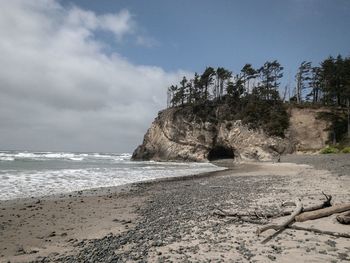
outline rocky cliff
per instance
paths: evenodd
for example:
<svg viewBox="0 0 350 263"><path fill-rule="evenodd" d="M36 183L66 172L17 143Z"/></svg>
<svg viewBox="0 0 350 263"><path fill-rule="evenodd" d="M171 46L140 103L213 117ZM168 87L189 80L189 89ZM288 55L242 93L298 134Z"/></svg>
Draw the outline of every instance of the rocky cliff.
<svg viewBox="0 0 350 263"><path fill-rule="evenodd" d="M282 138L274 136L269 136L261 130L256 130L250 129L239 120L220 120L219 116L211 121L205 120L184 114L184 110L180 108L171 108L160 112L148 131L144 137L143 143L134 151L132 159L137 160L175 160L204 161L223 158L233 158L237 160L270 160L277 157L281 154L287 153L291 153L297 150L316 149L322 148L325 144L328 134L325 130L329 125L323 121L316 118L317 110L291 109L290 128L286 133L286 138Z"/></svg>
<svg viewBox="0 0 350 263"><path fill-rule="evenodd" d="M288 137L294 146L295 150L298 152L316 152L325 147L330 137L331 126L331 122L321 118L322 114L320 113L327 113L331 112L328 109L324 108L315 109L311 108L301 108L293 107L289 109L290 121L290 126L287 132Z"/></svg>

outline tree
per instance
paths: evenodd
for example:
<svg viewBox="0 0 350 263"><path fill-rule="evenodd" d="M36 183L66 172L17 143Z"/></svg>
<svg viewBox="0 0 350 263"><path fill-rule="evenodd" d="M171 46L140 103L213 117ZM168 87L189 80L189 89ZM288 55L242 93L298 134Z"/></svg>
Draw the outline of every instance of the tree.
<svg viewBox="0 0 350 263"><path fill-rule="evenodd" d="M194 103L196 103L200 102L202 98L202 94L203 92L202 87L200 81L200 76L196 73L195 73L193 81L193 97Z"/></svg>
<svg viewBox="0 0 350 263"><path fill-rule="evenodd" d="M201 76L200 81L204 91L204 99L206 102L209 98L209 88L212 84L213 83L215 74L215 70L211 67L207 67Z"/></svg>
<svg viewBox="0 0 350 263"><path fill-rule="evenodd" d="M305 90L309 88L310 87L310 83L311 77L310 78L311 70L311 62L309 62L303 61L299 67L296 76L296 95L297 103L299 104L301 103L303 99L302 96L303 90Z"/></svg>
<svg viewBox="0 0 350 263"><path fill-rule="evenodd" d="M322 81L321 76L322 78L321 68L319 67L312 67L311 70L310 85L311 91L309 95L307 96L312 97L312 101L313 103L317 103L320 101L321 91L321 87Z"/></svg>
<svg viewBox="0 0 350 263"><path fill-rule="evenodd" d="M185 92L186 101L188 104L192 104L194 97L193 80L192 78L191 80L187 82Z"/></svg>
<svg viewBox="0 0 350 263"><path fill-rule="evenodd" d="M229 80L232 76L232 72L229 71L224 68L220 67L218 67L216 71L216 83L214 92L214 96L217 98L221 98L223 96L225 81Z"/></svg>
<svg viewBox="0 0 350 263"><path fill-rule="evenodd" d="M182 80L180 82L179 93L179 97L182 107L185 104L186 100L186 92L187 82L187 78L184 76Z"/></svg>
<svg viewBox="0 0 350 263"><path fill-rule="evenodd" d="M324 95L323 98L323 103L326 105L334 105L335 103L335 91L334 87L336 86L336 81L335 74L336 70L335 66L334 59L333 57L330 57L326 59L321 63L321 74L322 90Z"/></svg>
<svg viewBox="0 0 350 263"><path fill-rule="evenodd" d="M251 64L245 64L243 68L241 70L242 75L245 89L247 93L250 93L250 81L251 79L255 79L257 76L257 71L253 68Z"/></svg>
<svg viewBox="0 0 350 263"><path fill-rule="evenodd" d="M283 68L277 60L273 60L275 61L269 62L270 61L265 62L263 66L257 71L260 75L261 81L259 89L260 88L261 89L259 93L264 99L271 100L273 97L273 92L277 90L278 90L280 84L280 80L283 76L283 71L282 73Z"/></svg>
<svg viewBox="0 0 350 263"><path fill-rule="evenodd" d="M179 104L181 100L178 86L176 85L172 85L170 88L170 89L172 93L171 103L172 107L179 105Z"/></svg>

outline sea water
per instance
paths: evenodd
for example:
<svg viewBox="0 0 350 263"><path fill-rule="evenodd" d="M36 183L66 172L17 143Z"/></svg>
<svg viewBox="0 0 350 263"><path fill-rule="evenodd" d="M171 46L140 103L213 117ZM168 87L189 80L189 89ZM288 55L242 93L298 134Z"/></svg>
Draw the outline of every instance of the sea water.
<svg viewBox="0 0 350 263"><path fill-rule="evenodd" d="M17 151L0 151L0 200L7 200L19 198L36 197L70 192L87 189L115 186L142 181L160 178L182 176L197 174L204 172L215 171L225 169L208 163L192 163L141 161L130 161L131 155L127 153L118 154L114 153L84 153L62 152L39 152Z"/></svg>

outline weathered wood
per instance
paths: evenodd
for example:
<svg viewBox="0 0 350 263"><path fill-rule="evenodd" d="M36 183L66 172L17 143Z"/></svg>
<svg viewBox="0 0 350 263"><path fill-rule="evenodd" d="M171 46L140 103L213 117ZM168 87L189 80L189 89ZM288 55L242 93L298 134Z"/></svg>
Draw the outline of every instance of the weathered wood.
<svg viewBox="0 0 350 263"><path fill-rule="evenodd" d="M323 192L322 193L326 199L323 203L314 205L309 207L303 207L302 213L303 212L307 212L316 210L328 207L332 206L331 205L332 195L328 195ZM293 206L297 205L293 202L286 202L282 203L282 206Z"/></svg>
<svg viewBox="0 0 350 263"><path fill-rule="evenodd" d="M329 231L319 230L321 229L310 228L302 227L294 225L291 225L287 227L294 230L299 230L312 232L320 234L324 234L333 236L337 237L350 238L350 234L344 233L335 232Z"/></svg>
<svg viewBox="0 0 350 263"><path fill-rule="evenodd" d="M323 192L321 193L325 196L326 200L321 204L316 205L304 208L303 209L302 213L312 211L328 207L332 207L331 206L332 195L328 195Z"/></svg>
<svg viewBox="0 0 350 263"><path fill-rule="evenodd" d="M350 210L350 203L346 203L348 204L341 204L333 205L333 206L321 209L308 212L305 212L295 217L295 221L299 222L303 222L308 220L312 220L328 216L332 215L332 214L344 212Z"/></svg>
<svg viewBox="0 0 350 263"><path fill-rule="evenodd" d="M225 211L221 209L217 208L217 210L213 212L213 216L214 215L221 217L235 217L242 218L240 217L259 218L265 218L263 219L269 218L273 218L290 215L292 213L289 211L284 211L277 213L266 213L254 211L250 212L235 212Z"/></svg>
<svg viewBox="0 0 350 263"><path fill-rule="evenodd" d="M339 223L344 224L350 224L350 211L343 213L342 214L337 216L336 218Z"/></svg>
<svg viewBox="0 0 350 263"><path fill-rule="evenodd" d="M294 222L296 216L302 212L303 206L300 199L299 198L295 200L296 208L290 216L291 217L288 217L286 221L280 224L273 224L265 226L261 228L258 228L256 232L259 235L267 230L272 229L279 231L284 229L290 224L293 222Z"/></svg>
<svg viewBox="0 0 350 263"><path fill-rule="evenodd" d="M270 218L274 218L286 216L292 214L292 211L281 211L277 213L267 213L259 211L238 212L234 211L226 211L218 207L217 207L215 211L212 214L216 216L223 217L236 217L240 218L244 217L255 218L263 218L265 219ZM302 212L306 212L316 210L323 208L330 207L331 205L332 196L326 194L322 192L322 193L326 198L326 199L323 203L314 205L309 207L303 207ZM281 206L283 207L288 206L296 206L295 202L284 202Z"/></svg>

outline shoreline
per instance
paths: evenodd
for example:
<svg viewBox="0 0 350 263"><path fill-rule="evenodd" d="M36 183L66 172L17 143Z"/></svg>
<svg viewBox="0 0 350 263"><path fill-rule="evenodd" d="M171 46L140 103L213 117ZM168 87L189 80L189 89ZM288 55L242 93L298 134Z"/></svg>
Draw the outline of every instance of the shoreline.
<svg viewBox="0 0 350 263"><path fill-rule="evenodd" d="M56 193L51 195L47 195L27 197L22 197L11 199L0 200L0 205L1 203L22 202L29 202L35 200L46 199L44 200L57 199L63 199L68 198L72 196L78 195L87 196L93 196L107 191L108 192L113 191L115 194L121 191L125 191L132 187L136 187L140 184L148 184L160 182L166 182L186 180L190 180L203 177L214 176L215 173L222 172L233 169L231 166L225 167L227 166L220 166L227 168L224 170L219 170L215 171L203 172L196 174L185 175L164 177L144 180L135 182L118 185L112 186L105 186L72 191L73 192Z"/></svg>
<svg viewBox="0 0 350 263"><path fill-rule="evenodd" d="M86 190L63 195L40 198L0 201L0 233L4 238L0 243L0 261L23 262L33 261L42 262L74 262L78 257L82 260L106 261L117 258L121 260L137 261L144 258L151 262L159 260L182 261L186 258L191 261L202 261L201 254L212 260L219 259L226 261L231 257L243 262L254 260L270 261L262 251L268 249L268 254L284 260L283 254L272 253L269 248L257 244L250 246L257 238L253 233L257 226L237 222L229 225L226 220L216 218L209 215L216 205L226 209L239 208L243 210L255 206L273 209L278 199L288 200L300 195L310 202L321 197L318 187L333 195L338 202L341 198L350 201L345 186L350 186L349 181L350 176L335 176L323 170L316 170L309 166L283 163L292 157L282 158L282 163L245 163L225 170L187 176L162 178L119 186ZM286 246L286 253L295 256L309 256L307 251ZM331 251L326 254L315 253L322 263L330 259L337 259L337 254ZM335 252L340 253L349 252L340 241ZM330 237L316 236L321 247ZM236 248L237 242L244 242L244 248ZM270 242L275 245L283 242L279 240ZM229 252L223 248L235 246ZM300 184L303 179L308 185ZM299 241L289 240L287 244L291 243ZM218 233L213 227L221 229ZM297 239L302 239L296 232ZM105 246L111 248L106 251Z"/></svg>
<svg viewBox="0 0 350 263"><path fill-rule="evenodd" d="M67 196L84 193L82 194L87 195L94 195L98 192L103 192L106 190L113 190L118 193L118 189L128 188L133 186L137 186L138 184L161 181L164 180L164 181L181 180L193 179L195 177L200 177L211 176L211 172L212 173L223 171L233 168L233 166L227 162L222 163L225 165L215 165L215 162L207 162L215 166L225 168L225 169L213 171L203 172L198 173L194 174L174 176L162 177L132 182L118 185L110 186L103 186L99 187L82 189L69 192L58 193L47 195L43 195L27 197L19 197L11 199L0 199L0 203L3 202L10 202L25 201L43 199L52 199L67 198Z"/></svg>

